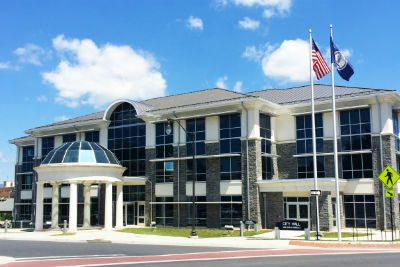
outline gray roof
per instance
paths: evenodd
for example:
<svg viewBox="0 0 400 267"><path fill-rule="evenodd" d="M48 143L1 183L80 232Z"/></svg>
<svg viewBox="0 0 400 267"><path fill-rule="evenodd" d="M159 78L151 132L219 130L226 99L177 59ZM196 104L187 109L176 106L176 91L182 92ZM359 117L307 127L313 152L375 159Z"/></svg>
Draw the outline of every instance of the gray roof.
<svg viewBox="0 0 400 267"><path fill-rule="evenodd" d="M307 102L311 102L311 85L295 87L284 89L268 89L260 91L250 92L248 94L262 98L277 104L286 105ZM352 97L356 96L378 94L397 91L395 90L355 87L339 86L335 86L336 99L348 97ZM332 99L332 89L331 85L316 84L314 85L315 99L316 101L320 101Z"/></svg>
<svg viewBox="0 0 400 267"><path fill-rule="evenodd" d="M218 102L230 100L235 100L250 98L255 98L259 97L276 104L285 105L302 103L311 101L311 90L309 85L303 86L282 89L269 89L251 92L244 94L225 89L215 88L196 91L174 95L150 99L137 103L138 113L149 111L153 111L164 110L172 108L190 106L194 107L198 105ZM341 98L365 95L378 94L397 91L396 90L380 89L340 86L336 86L336 98ZM97 120L102 120L104 111L94 113L38 127L30 130L36 130L48 127L74 123L78 123ZM331 85L315 84L315 101L331 100Z"/></svg>
<svg viewBox="0 0 400 267"><path fill-rule="evenodd" d="M11 212L13 211L14 203L14 198L9 198L3 201L0 201L0 212Z"/></svg>

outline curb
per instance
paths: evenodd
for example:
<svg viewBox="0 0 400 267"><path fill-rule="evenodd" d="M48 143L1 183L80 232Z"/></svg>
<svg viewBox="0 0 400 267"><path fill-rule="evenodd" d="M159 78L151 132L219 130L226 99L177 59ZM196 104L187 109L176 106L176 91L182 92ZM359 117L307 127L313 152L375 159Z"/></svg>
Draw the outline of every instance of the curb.
<svg viewBox="0 0 400 267"><path fill-rule="evenodd" d="M291 240L288 245L303 246L308 247L329 248L339 248L337 247L344 248L379 248L386 249L384 248L396 249L400 249L400 244L398 243L395 244L391 243L353 243L344 241L340 242L321 242L305 241Z"/></svg>
<svg viewBox="0 0 400 267"><path fill-rule="evenodd" d="M0 256L0 265L2 265L10 263L15 261L15 258L3 256Z"/></svg>

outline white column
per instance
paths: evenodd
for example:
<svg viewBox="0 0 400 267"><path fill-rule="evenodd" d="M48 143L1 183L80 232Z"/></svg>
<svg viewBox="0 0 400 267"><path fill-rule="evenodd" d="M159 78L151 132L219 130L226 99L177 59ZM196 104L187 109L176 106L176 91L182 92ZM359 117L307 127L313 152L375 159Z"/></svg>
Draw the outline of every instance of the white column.
<svg viewBox="0 0 400 267"><path fill-rule="evenodd" d="M59 228L59 184L57 183L52 183L52 221L51 228L55 229Z"/></svg>
<svg viewBox="0 0 400 267"><path fill-rule="evenodd" d="M35 229L36 231L41 230L43 230L43 188L44 184L41 182L37 182L36 193L36 208L35 225Z"/></svg>
<svg viewBox="0 0 400 267"><path fill-rule="evenodd" d="M91 184L84 184L84 212L83 227L90 227L91 203Z"/></svg>
<svg viewBox="0 0 400 267"><path fill-rule="evenodd" d="M108 182L110 183L106 183L105 198L105 209L104 226L104 230L112 230L112 183Z"/></svg>
<svg viewBox="0 0 400 267"><path fill-rule="evenodd" d="M77 184L73 182L73 183L70 184L70 188L69 204L69 232L76 232L77 230Z"/></svg>
<svg viewBox="0 0 400 267"><path fill-rule="evenodd" d="M116 226L114 226L118 229L123 228L123 185L122 183L118 183L117 185L116 196Z"/></svg>

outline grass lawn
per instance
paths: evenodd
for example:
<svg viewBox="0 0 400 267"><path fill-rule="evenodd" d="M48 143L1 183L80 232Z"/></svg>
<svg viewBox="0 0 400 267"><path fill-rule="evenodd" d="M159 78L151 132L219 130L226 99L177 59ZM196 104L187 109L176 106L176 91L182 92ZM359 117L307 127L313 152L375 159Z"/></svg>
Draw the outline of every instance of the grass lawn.
<svg viewBox="0 0 400 267"><path fill-rule="evenodd" d="M120 232L140 234L156 235L165 236L185 237L189 237L191 232L191 228L178 228L161 227L157 228L127 228L120 230ZM199 238L225 237L236 237L240 236L240 230L228 231L221 229L213 229L197 228L196 230ZM253 231L245 231L243 236L251 236L268 232L272 230L261 230L257 232Z"/></svg>
<svg viewBox="0 0 400 267"><path fill-rule="evenodd" d="M70 232L66 232L64 233L54 234L51 236L71 236L77 234L75 233Z"/></svg>
<svg viewBox="0 0 400 267"><path fill-rule="evenodd" d="M337 232L322 232L323 236L321 237L326 238L336 238L338 237ZM353 233L351 232L342 232L342 237L345 238L353 237ZM367 233L354 233L354 237L360 237L367 236ZM315 237L316 235L316 233L315 232L311 232L310 235L311 237ZM371 235L371 233L368 234ZM305 236L303 235L302 235L303 237Z"/></svg>

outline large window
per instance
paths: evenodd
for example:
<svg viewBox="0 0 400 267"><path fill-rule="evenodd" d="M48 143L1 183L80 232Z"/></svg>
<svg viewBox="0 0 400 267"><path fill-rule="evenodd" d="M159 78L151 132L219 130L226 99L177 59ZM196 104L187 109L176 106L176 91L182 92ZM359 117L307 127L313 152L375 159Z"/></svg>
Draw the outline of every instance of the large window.
<svg viewBox="0 0 400 267"><path fill-rule="evenodd" d="M271 147L271 121L270 116L264 114L260 114L260 133L261 141L262 163L262 179L264 180L268 179L272 179L273 172L272 168Z"/></svg>
<svg viewBox="0 0 400 267"><path fill-rule="evenodd" d="M314 178L313 161L313 157L301 157L303 158L298 158L298 178L301 179L310 178ZM325 177L325 173L324 168L325 170L324 158L323 156L319 156L318 158L317 156L317 175L320 179L321 178Z"/></svg>
<svg viewBox="0 0 400 267"><path fill-rule="evenodd" d="M375 206L374 195L344 195L345 219L346 227L372 228L376 228L376 223Z"/></svg>
<svg viewBox="0 0 400 267"><path fill-rule="evenodd" d="M133 106L128 103L123 103L115 109L110 118L110 123L108 131L108 147L116 156L122 165L127 168L124 174L126 176L145 176L145 163L146 157L145 153L146 139L146 129L144 121L136 117L136 112Z"/></svg>
<svg viewBox="0 0 400 267"><path fill-rule="evenodd" d="M87 131L89 132L85 132L85 141L99 143L99 131Z"/></svg>
<svg viewBox="0 0 400 267"><path fill-rule="evenodd" d="M25 220L29 221L33 218L31 218L32 212L32 205L30 204L25 204L21 205L18 205L19 211L19 216L18 214L19 220Z"/></svg>
<svg viewBox="0 0 400 267"><path fill-rule="evenodd" d="M240 180L241 178L241 157L224 157L220 158L220 180Z"/></svg>
<svg viewBox="0 0 400 267"><path fill-rule="evenodd" d="M156 162L156 183L162 183L173 182L174 162Z"/></svg>
<svg viewBox="0 0 400 267"><path fill-rule="evenodd" d="M206 200L206 196L196 196L195 202L204 202L202 203L196 203L196 210L195 208L196 216L196 220L195 224L198 226L206 226L207 224L207 204L205 204ZM190 204L186 205L187 209L187 224L190 225L192 224L192 206L193 205ZM191 196L187 198L188 203L189 202L193 201Z"/></svg>
<svg viewBox="0 0 400 267"><path fill-rule="evenodd" d="M192 146L192 138L194 137L195 144L196 148L196 155L204 155L205 153L205 119L203 118L198 118L194 119L186 120L186 132L187 130L186 138L186 146L187 154L188 156L193 155Z"/></svg>
<svg viewBox="0 0 400 267"><path fill-rule="evenodd" d="M42 159L44 159L47 154L52 150L54 149L54 137L43 137L42 140Z"/></svg>
<svg viewBox="0 0 400 267"><path fill-rule="evenodd" d="M230 225L239 226L242 219L242 196L238 195L235 195L231 196L221 196L221 202L225 202L221 204L221 211L220 209L221 215L221 226L228 225Z"/></svg>
<svg viewBox="0 0 400 267"><path fill-rule="evenodd" d="M62 141L63 143L72 142L76 141L76 133L71 133L73 134L68 134L62 135Z"/></svg>
<svg viewBox="0 0 400 267"><path fill-rule="evenodd" d="M22 149L22 172L32 172L33 170L33 164L34 150L34 146L24 146Z"/></svg>
<svg viewBox="0 0 400 267"><path fill-rule="evenodd" d="M27 174L19 176L21 177L21 190L30 190L32 189L33 179L33 174Z"/></svg>
<svg viewBox="0 0 400 267"><path fill-rule="evenodd" d="M241 139L240 141L241 133L241 127L240 114L231 114L229 115L224 115L220 116L220 153L241 153Z"/></svg>
<svg viewBox="0 0 400 267"><path fill-rule="evenodd" d="M312 128L312 115L301 115L296 117L296 134L297 138L296 141L297 150L297 154L308 154L313 153ZM301 179L310 178L314 178L314 173L313 169L314 163L312 155L305 157L298 157L297 162L298 178ZM315 125L316 145L316 149L317 153L321 153L324 149L323 142L323 113L319 113L315 115ZM317 176L320 178L325 177L325 167L324 160L325 160L323 156L317 156Z"/></svg>
<svg viewBox="0 0 400 267"><path fill-rule="evenodd" d="M164 122L162 123L157 123L156 126L156 157L159 158L165 158L172 157L173 155L173 127L171 127L172 132L167 134L166 130L168 123L169 122Z"/></svg>
<svg viewBox="0 0 400 267"><path fill-rule="evenodd" d="M372 155L370 151L371 147L371 132L370 111L368 107L363 109L357 109L346 111L341 111L340 114L341 142L341 148L343 152L360 152L360 153L355 153L342 155L342 160L343 178L346 179L369 178L373 178L372 163ZM366 153L362 153L361 150L367 150Z"/></svg>
<svg viewBox="0 0 400 267"><path fill-rule="evenodd" d="M140 201L144 201L145 199L145 186L141 185L124 185L123 188L123 201L125 202Z"/></svg>
<svg viewBox="0 0 400 267"><path fill-rule="evenodd" d="M156 204L156 223L157 225L168 226L172 226L174 221L173 214L173 204L165 203L159 203L161 204ZM173 202L173 197L157 197L155 202Z"/></svg>
<svg viewBox="0 0 400 267"><path fill-rule="evenodd" d="M197 168L196 175L196 181L206 181L206 160L204 159L196 159L196 170ZM192 173L193 169L193 160L187 160L187 169L186 167L187 173L186 171L187 177L187 181L192 181L192 177L193 177Z"/></svg>
<svg viewBox="0 0 400 267"><path fill-rule="evenodd" d="M297 152L297 154L313 153L312 134L312 115L302 115L296 117ZM318 152L323 152L323 117L321 113L317 113L319 114L315 114L315 118L316 150Z"/></svg>
<svg viewBox="0 0 400 267"><path fill-rule="evenodd" d="M399 125L398 116L398 112L393 110L392 112L393 130L395 141L395 148L396 152L400 151L400 147L399 130Z"/></svg>

